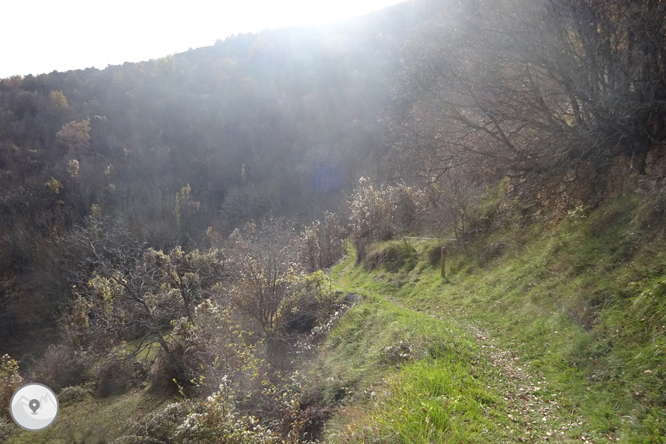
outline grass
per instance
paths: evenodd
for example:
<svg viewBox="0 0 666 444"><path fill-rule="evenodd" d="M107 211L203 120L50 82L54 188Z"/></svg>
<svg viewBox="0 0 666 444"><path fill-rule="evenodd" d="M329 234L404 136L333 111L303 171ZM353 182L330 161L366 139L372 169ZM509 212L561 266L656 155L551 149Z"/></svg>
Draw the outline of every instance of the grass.
<svg viewBox="0 0 666 444"><path fill-rule="evenodd" d="M372 263L355 267L351 256L331 272L336 286L366 295L366 301L354 308L334 331L318 365L319 370L352 392L380 385L384 390L373 398L337 395L348 402L329 427L331 440L341 442L496 442L506 436L506 428L515 426L496 412L510 410L501 381L492 371L471 377L468 367L488 365L475 346L469 325L484 328L500 348L512 351L560 399L559 405L569 409L569 423L575 415L579 428L569 427L563 439L586 438L602 442L659 443L666 434L666 297L666 244L660 222L649 216L645 198L628 195L593 210L581 208L557 225L508 226L489 234L466 248L449 247L447 279L440 278L436 244L421 243L397 266ZM413 341L420 335L427 337L422 346L435 341L458 353L436 358L424 353L394 367L383 365L377 351L396 340ZM466 415L457 415L445 405L433 406L427 382L438 380L441 387L456 387L447 377L452 368L457 372L454 380L462 381ZM374 245L369 257L380 257L400 243ZM455 391L437 395L449 399ZM491 405L477 399L490 399Z"/></svg>
<svg viewBox="0 0 666 444"><path fill-rule="evenodd" d="M367 296L364 301L350 310L330 335L325 347L326 351L309 370L312 379L315 375L326 400L331 403L344 400L348 406L331 425L329 437L330 442L344 442L352 438L362 441L368 439L384 442L429 442L433 440L463 439L467 442L483 442L506 435L495 422L502 423L500 393L481 384L468 369L478 362L477 344L471 338L471 334L452 321L439 320L398 306L375 296ZM365 405L365 411L353 406Z"/></svg>
<svg viewBox="0 0 666 444"><path fill-rule="evenodd" d="M325 347L330 351L327 357L319 362L317 373L326 375L328 380L334 383L327 385L325 392L329 401L337 400L347 391L370 385L381 376L407 362L421 358L470 360L474 355L475 344L465 338L465 334L457 327L409 310L405 310L377 297L367 297L364 302L351 309L340 323L329 336Z"/></svg>
<svg viewBox="0 0 666 444"><path fill-rule="evenodd" d="M97 399L90 396L78 402L60 406L58 418L50 428L37 432L30 432L22 431L11 438L8 443L15 444L48 444L92 443L96 444L109 443L125 434L133 421L138 420L167 402L166 398L136 391L122 395L101 399Z"/></svg>
<svg viewBox="0 0 666 444"><path fill-rule="evenodd" d="M447 245L447 279L440 276L438 243L385 242L368 247L367 262L356 267L353 252L330 272L337 289L361 294L363 298L343 315L320 348L317 356L302 371L319 401L337 408L326 428L326 443L531 442L597 442L662 443L666 434L666 245L662 222L649 213L649 201L639 196L625 196L596 209L581 208L557 224L512 222L483 236L470 246ZM15 434L11 443L111 442L126 432L131 423L167 402L144 391L103 399L86 398L63 406L56 424L43 432Z"/></svg>
<svg viewBox="0 0 666 444"><path fill-rule="evenodd" d="M498 436L499 429L488 437L488 429L493 429L500 418L497 408L498 395L485 387L471 375L467 363L428 359L406 366L391 381L389 386L392 396L378 407L373 416L377 428L383 431L386 436L382 441L388 440L392 437L399 442L466 441L473 440L486 443L492 435Z"/></svg>
<svg viewBox="0 0 666 444"><path fill-rule="evenodd" d="M331 271L337 285L364 295L364 299L346 314L331 333L318 358L306 372L326 402L339 404L341 408L328 426L327 442L492 442L513 441L526 429L533 429L528 423L520 430L509 416L513 409L506 395L513 389L483 351L477 337L478 330L455 317L439 312L425 313L401 306L382 296L397 295L415 285L424 285L439 289L450 284L442 283L440 278L433 284L427 275L438 271L430 264L417 270L407 263L401 272L392 273L380 268L373 272L356 266L353 255ZM568 436L580 437L579 430L567 428ZM562 425L570 425L569 417L562 417Z"/></svg>

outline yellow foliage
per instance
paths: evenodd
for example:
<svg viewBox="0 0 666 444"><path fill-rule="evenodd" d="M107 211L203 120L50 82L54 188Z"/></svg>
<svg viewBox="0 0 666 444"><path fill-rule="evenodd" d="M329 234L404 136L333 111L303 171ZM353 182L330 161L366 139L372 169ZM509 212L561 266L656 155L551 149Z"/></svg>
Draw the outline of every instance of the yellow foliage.
<svg viewBox="0 0 666 444"><path fill-rule="evenodd" d="M8 407L10 403L11 397L15 391L22 385L22 379L18 372L19 368L17 361L11 358L9 355L5 354L0 359L0 416L8 416Z"/></svg>
<svg viewBox="0 0 666 444"><path fill-rule="evenodd" d="M48 181L43 184L56 194L60 193L59 192L63 187L61 183L53 177Z"/></svg>
<svg viewBox="0 0 666 444"><path fill-rule="evenodd" d="M78 161L79 160L73 159L68 162L68 166L67 170L71 177L74 178L78 177L80 165Z"/></svg>
<svg viewBox="0 0 666 444"><path fill-rule="evenodd" d="M96 204L93 204L91 208L91 216L90 214L91 219L98 221L101 220L102 216L102 210L100 206Z"/></svg>
<svg viewBox="0 0 666 444"><path fill-rule="evenodd" d="M68 103L66 98L62 91L57 91L55 90L50 92L49 97L50 104L55 108L60 108L60 109L68 107Z"/></svg>
<svg viewBox="0 0 666 444"><path fill-rule="evenodd" d="M180 192L176 193L176 202L174 210L174 214L176 219L177 226L180 226L181 222L183 216L188 216L194 214L198 212L200 207L200 202L195 201L191 200L191 188L188 183L186 186L182 188Z"/></svg>
<svg viewBox="0 0 666 444"><path fill-rule="evenodd" d="M70 322L66 325L66 330L69 337L74 343L80 346L86 346L88 341L90 332L89 313L93 306L94 305L77 293L77 297L70 315Z"/></svg>
<svg viewBox="0 0 666 444"><path fill-rule="evenodd" d="M96 274L88 283L88 286L93 289L95 296L102 305L106 306L106 311L111 311L110 303L123 294L123 287L121 283L123 279L119 272L115 272L113 280Z"/></svg>
<svg viewBox="0 0 666 444"><path fill-rule="evenodd" d="M88 149L89 145L90 137L89 133L91 129L90 126L90 119L85 119L80 122L72 121L64 125L56 135L56 139L58 143L68 148L71 153L76 151Z"/></svg>

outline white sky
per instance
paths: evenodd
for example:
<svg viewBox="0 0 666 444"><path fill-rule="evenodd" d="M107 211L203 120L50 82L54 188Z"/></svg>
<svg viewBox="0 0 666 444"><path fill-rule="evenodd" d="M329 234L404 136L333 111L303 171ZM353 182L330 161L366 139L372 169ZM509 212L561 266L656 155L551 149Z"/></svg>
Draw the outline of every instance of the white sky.
<svg viewBox="0 0 666 444"><path fill-rule="evenodd" d="M181 1L157 0L14 0L3 3L1 10L3 19L0 28L0 78L16 75L38 74L92 67L102 69L107 66L156 58L193 48L212 45L218 39L242 32L258 32L263 29L331 22L381 9L403 0L195 0Z"/></svg>

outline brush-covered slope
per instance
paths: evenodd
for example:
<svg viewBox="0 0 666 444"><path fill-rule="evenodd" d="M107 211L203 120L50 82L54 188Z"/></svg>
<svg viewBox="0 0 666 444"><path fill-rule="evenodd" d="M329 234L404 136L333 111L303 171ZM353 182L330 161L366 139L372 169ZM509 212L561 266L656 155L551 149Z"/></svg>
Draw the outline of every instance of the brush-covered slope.
<svg viewBox="0 0 666 444"><path fill-rule="evenodd" d="M593 210L581 206L557 223L529 223L515 219L465 246L449 245L446 280L440 276L439 243L432 241L396 241L374 245L368 257L381 259L355 267L353 256L333 270L334 281L345 289L366 295L365 301L354 307L332 333L316 367L322 374L322 393L344 399L343 407L329 426L329 438L335 442L366 442L373 439L383 442L581 442L661 442L666 431L664 380L666 376L666 242L659 202L639 195L627 195Z"/></svg>

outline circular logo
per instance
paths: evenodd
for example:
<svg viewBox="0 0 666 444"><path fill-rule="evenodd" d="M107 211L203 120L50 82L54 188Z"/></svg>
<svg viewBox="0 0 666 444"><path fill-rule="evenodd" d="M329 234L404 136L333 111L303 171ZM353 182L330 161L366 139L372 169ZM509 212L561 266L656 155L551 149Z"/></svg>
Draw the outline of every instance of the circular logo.
<svg viewBox="0 0 666 444"><path fill-rule="evenodd" d="M42 430L50 426L55 420L58 414L59 406L57 398L54 392L48 387L42 384L36 383L32 383L23 386L16 391L12 397L10 404L10 411L12 418L17 425L28 431L37 431Z"/></svg>

